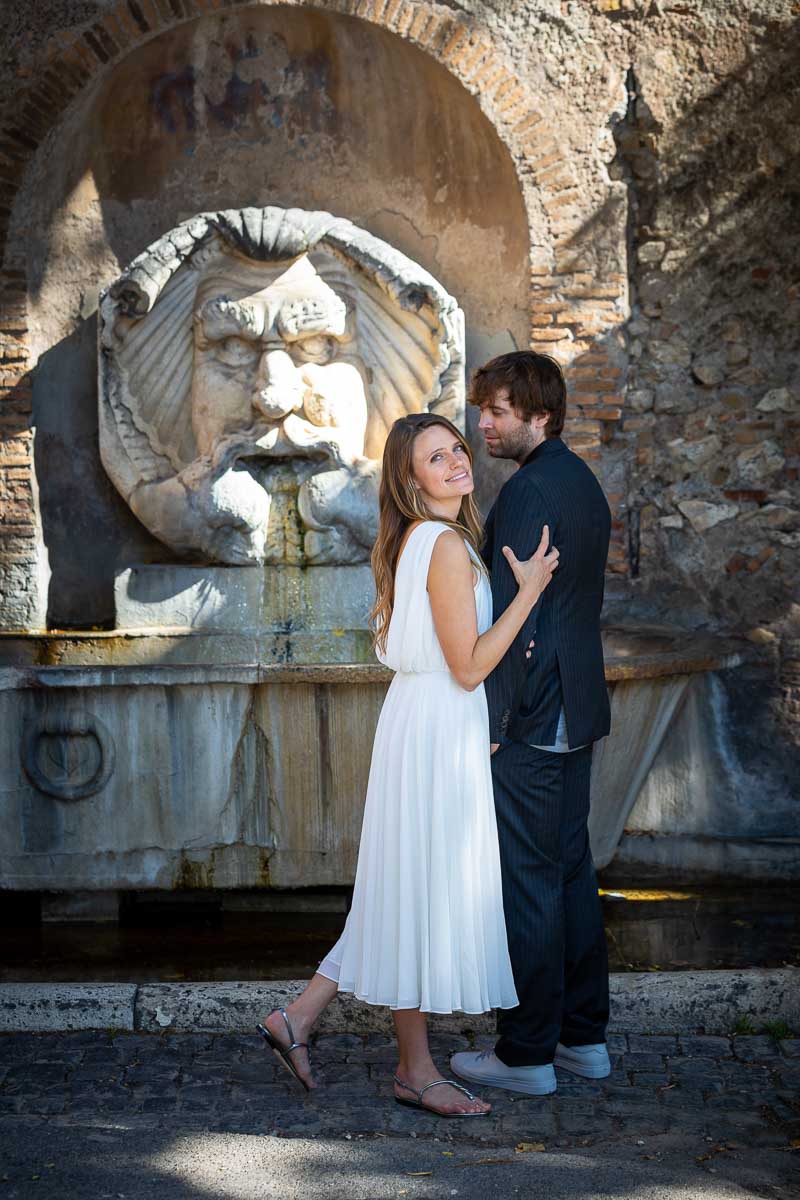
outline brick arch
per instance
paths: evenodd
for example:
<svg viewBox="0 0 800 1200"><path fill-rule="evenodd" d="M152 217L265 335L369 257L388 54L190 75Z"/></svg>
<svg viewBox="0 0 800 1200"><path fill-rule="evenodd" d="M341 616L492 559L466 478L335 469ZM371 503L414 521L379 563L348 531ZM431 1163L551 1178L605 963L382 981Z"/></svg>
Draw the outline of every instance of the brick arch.
<svg viewBox="0 0 800 1200"><path fill-rule="evenodd" d="M570 241L579 224L576 206L578 191L571 163L562 157L558 137L548 118L531 104L527 92L488 30L463 15L431 12L425 0L235 0L122 0L92 25L60 39L42 73L20 99L17 122L0 133L0 239L5 239L16 192L23 181L25 167L66 107L84 89L140 45L177 26L206 16L251 8L280 6L314 9L356 17L380 27L416 45L454 75L475 98L513 158L529 216L539 203L549 226L553 254ZM554 260L540 257L533 264L536 290L546 291Z"/></svg>
<svg viewBox="0 0 800 1200"><path fill-rule="evenodd" d="M624 317L625 277L612 275L600 286L572 265L579 260L582 220L577 182L571 162L562 155L559 139L548 118L536 108L490 32L465 15L430 11L426 0L120 0L92 25L58 39L43 70L19 99L16 123L0 131L0 261L6 266L0 284L0 510L0 595L17 573L20 583L34 564L36 539L26 308L26 272L6 254L6 241L16 196L23 183L27 165L73 99L140 45L182 24L224 12L279 5L320 10L360 18L413 43L454 75L476 100L513 158L530 223L543 212L548 227L550 246L533 248L530 266L530 345L571 363L572 382L577 385L573 440L588 458L598 458L603 422L616 420L620 371L597 344L598 336ZM41 603L27 605L41 619Z"/></svg>

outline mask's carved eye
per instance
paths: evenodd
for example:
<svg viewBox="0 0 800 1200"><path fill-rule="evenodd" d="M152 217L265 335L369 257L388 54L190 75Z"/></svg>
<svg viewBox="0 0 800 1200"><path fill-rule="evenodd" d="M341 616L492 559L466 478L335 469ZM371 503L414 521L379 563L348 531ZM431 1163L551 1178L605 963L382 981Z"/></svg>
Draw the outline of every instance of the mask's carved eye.
<svg viewBox="0 0 800 1200"><path fill-rule="evenodd" d="M230 336L218 342L215 349L216 357L227 365L234 367L256 365L260 354L260 349L258 344L240 337Z"/></svg>
<svg viewBox="0 0 800 1200"><path fill-rule="evenodd" d="M325 364L329 362L335 357L338 347L338 343L335 338L323 334L297 340L292 347L293 354L298 362L312 362L316 364Z"/></svg>

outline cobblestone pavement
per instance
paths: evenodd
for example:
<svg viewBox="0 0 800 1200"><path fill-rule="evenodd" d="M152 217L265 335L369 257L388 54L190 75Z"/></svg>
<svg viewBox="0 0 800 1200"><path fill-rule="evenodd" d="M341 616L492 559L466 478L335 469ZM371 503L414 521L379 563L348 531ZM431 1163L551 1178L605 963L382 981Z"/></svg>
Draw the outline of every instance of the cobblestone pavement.
<svg viewBox="0 0 800 1200"><path fill-rule="evenodd" d="M313 1062L325 1086L307 1097L253 1035L148 1035L83 1032L0 1036L0 1196L27 1196L226 1197L311 1196L482 1196L502 1178L511 1194L547 1166L547 1197L559 1196L562 1183L583 1163L580 1187L572 1180L565 1196L639 1196L645 1183L656 1188L652 1195L800 1197L800 1102L800 1038L775 1044L769 1037L611 1035L613 1071L608 1081L590 1082L561 1073L556 1095L529 1099L487 1088L494 1110L487 1120L445 1121L395 1105L390 1092L395 1050L388 1037L341 1034L319 1037L313 1047ZM450 1052L471 1047L467 1036L434 1035L434 1052L442 1069ZM607 1178L606 1190L590 1190L585 1165L593 1166L592 1179ZM227 1152L215 1166L215 1138L229 1139ZM347 1182L347 1173L355 1162L366 1164Z"/></svg>

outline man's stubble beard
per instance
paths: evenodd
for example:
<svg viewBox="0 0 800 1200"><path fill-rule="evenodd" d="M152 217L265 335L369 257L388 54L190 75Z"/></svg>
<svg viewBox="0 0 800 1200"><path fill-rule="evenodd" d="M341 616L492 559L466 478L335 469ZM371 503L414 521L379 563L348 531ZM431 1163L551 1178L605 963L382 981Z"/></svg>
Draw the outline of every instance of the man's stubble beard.
<svg viewBox="0 0 800 1200"><path fill-rule="evenodd" d="M512 437L498 438L494 447L486 446L490 456L501 459L514 461L519 465L526 459L535 447L535 441L521 432L517 435Z"/></svg>

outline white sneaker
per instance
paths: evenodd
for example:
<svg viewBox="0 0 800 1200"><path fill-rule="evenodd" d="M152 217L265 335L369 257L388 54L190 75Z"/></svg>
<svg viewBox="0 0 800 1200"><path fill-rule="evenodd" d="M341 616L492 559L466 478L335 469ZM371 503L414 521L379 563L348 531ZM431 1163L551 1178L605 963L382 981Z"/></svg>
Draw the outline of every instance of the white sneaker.
<svg viewBox="0 0 800 1200"><path fill-rule="evenodd" d="M584 1077L592 1079L604 1078L611 1073L611 1065L607 1049L604 1043L572 1047L566 1047L559 1042L556 1049L554 1061L554 1066L562 1068Z"/></svg>
<svg viewBox="0 0 800 1200"><path fill-rule="evenodd" d="M492 1049L481 1052L458 1052L451 1057L450 1065L456 1075L479 1085L499 1087L512 1091L535 1096L546 1095L556 1091L557 1083L555 1074L552 1064L531 1066L509 1067L499 1060Z"/></svg>

